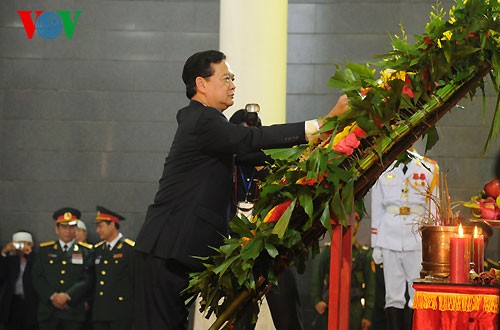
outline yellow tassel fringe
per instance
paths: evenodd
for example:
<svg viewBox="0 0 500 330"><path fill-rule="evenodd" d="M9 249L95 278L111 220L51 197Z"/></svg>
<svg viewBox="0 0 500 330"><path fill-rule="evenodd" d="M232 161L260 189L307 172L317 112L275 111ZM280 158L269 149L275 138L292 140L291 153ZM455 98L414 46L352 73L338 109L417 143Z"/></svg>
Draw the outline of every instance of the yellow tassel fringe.
<svg viewBox="0 0 500 330"><path fill-rule="evenodd" d="M428 309L444 311L451 311L470 312L479 310L482 302L483 304L483 310L488 313L498 313L499 297L494 295L480 295L457 294L439 293L417 292L415 294L413 304L413 309Z"/></svg>

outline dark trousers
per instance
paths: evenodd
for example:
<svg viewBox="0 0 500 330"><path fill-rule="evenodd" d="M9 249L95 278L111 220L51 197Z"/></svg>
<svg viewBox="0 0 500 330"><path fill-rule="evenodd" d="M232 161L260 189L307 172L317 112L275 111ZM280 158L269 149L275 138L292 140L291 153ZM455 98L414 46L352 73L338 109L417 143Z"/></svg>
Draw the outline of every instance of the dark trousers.
<svg viewBox="0 0 500 330"><path fill-rule="evenodd" d="M303 328L301 313L300 308L300 303L296 279L294 272L289 268L280 275L278 279L278 287L273 288L265 295L268 303L274 324L277 330L302 330Z"/></svg>
<svg viewBox="0 0 500 330"><path fill-rule="evenodd" d="M139 330L180 330L187 329L188 323L189 306L184 305L186 297L181 296L180 292L187 287L189 270L184 266L175 260L166 260L158 258L138 252L136 252L135 263L135 328Z"/></svg>
<svg viewBox="0 0 500 330"><path fill-rule="evenodd" d="M41 321L39 323L39 330L84 330L83 326L83 322L80 321L64 320L54 318L52 319Z"/></svg>
<svg viewBox="0 0 500 330"><path fill-rule="evenodd" d="M132 319L123 320L119 320L104 322L93 322L92 330L132 330L133 328L133 319L131 318Z"/></svg>
<svg viewBox="0 0 500 330"><path fill-rule="evenodd" d="M36 320L36 315L27 315L27 309L25 300L22 296L14 295L12 301L9 319L8 323L5 324L5 330L37 330L38 326Z"/></svg>

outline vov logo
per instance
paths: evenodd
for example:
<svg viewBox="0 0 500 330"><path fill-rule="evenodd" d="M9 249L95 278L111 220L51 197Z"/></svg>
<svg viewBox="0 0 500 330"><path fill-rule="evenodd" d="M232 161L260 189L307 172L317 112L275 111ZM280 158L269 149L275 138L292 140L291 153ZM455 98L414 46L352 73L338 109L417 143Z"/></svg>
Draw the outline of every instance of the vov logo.
<svg viewBox="0 0 500 330"><path fill-rule="evenodd" d="M81 13L81 10L74 11L74 21L71 20L70 10L60 10L55 12L45 12L41 10L36 10L35 12L36 16L33 22L31 10L27 11L19 10L17 12L21 19L28 39L32 39L36 28L36 30L39 36L47 40L51 40L60 36L63 29L68 39L72 38L79 17Z"/></svg>

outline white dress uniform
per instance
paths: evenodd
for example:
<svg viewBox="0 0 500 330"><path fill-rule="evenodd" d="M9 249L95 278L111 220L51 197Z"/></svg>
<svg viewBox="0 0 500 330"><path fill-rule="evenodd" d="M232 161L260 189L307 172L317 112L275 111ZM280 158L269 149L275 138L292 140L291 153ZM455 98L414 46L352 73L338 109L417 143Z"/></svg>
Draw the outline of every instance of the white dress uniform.
<svg viewBox="0 0 500 330"><path fill-rule="evenodd" d="M392 164L379 178L372 189L371 217L372 219L371 242L374 249L374 260L378 263L383 260L386 291L386 308L391 307L403 309L406 302L405 295L406 284L408 286L410 300L407 305L412 306L414 291L412 287L413 280L419 277L422 259L421 235L418 231L418 222L430 212L435 215L435 204L425 195L429 191L437 197L436 190L439 170L436 162L416 154L417 158L408 163L405 172L403 163L396 167ZM381 253L382 260L377 261L376 255Z"/></svg>

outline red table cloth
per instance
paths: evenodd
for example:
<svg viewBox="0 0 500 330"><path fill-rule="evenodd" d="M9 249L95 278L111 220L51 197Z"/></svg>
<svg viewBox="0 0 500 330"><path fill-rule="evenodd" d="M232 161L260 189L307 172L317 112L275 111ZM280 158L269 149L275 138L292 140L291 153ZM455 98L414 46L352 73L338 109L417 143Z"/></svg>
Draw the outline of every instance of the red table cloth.
<svg viewBox="0 0 500 330"><path fill-rule="evenodd" d="M416 291L413 304L414 311L413 324L413 330L498 330L498 309L500 288L496 287L488 287L463 284L441 283L421 281L416 281L413 285Z"/></svg>

